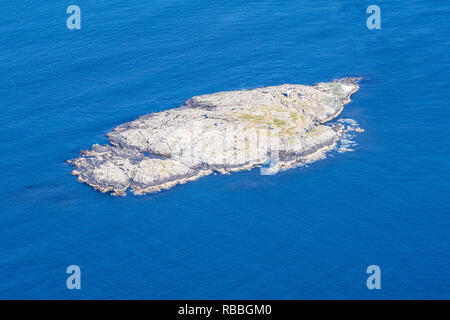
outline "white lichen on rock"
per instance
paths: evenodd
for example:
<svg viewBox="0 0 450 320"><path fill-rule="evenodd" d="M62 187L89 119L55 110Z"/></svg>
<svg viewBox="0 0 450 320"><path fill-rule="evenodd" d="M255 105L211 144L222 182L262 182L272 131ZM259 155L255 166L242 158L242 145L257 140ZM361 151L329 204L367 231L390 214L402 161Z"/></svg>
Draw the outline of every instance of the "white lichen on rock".
<svg viewBox="0 0 450 320"><path fill-rule="evenodd" d="M354 120L349 119L330 124L350 101L350 97L359 89L357 78L347 78L325 83L320 83L313 86L295 85L288 84L247 90L223 92L193 97L181 107L143 116L131 122L119 126L107 135L111 145L95 145L89 150L82 151L80 158L68 161L76 167L72 172L79 180L102 192L110 192L114 195L125 195L128 188L135 194L155 192L216 172L225 173L247 169L264 164L276 155L276 168L286 168L314 161L325 156L326 152L339 146L339 152L349 151L354 144L350 139L351 131L362 131Z"/></svg>

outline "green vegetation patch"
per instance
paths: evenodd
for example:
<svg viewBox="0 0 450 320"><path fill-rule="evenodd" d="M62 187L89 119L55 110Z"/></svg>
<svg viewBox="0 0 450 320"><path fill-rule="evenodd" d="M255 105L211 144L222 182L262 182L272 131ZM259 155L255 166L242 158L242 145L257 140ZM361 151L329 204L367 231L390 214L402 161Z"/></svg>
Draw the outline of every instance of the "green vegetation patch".
<svg viewBox="0 0 450 320"><path fill-rule="evenodd" d="M286 121L275 118L274 121L273 119L275 125L279 127L286 125Z"/></svg>

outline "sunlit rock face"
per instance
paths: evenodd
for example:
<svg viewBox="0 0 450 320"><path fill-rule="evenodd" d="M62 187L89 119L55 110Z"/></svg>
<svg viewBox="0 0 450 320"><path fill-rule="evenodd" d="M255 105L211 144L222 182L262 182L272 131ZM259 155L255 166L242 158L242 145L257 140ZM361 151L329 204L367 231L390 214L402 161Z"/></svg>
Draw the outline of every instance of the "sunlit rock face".
<svg viewBox="0 0 450 320"><path fill-rule="evenodd" d="M352 151L350 147L355 144L351 139L351 132L362 131L354 120L341 120L330 124L350 101L350 96L359 90L358 78L345 78L326 83L319 83L313 86L287 84L250 90L222 92L192 97L181 107L147 115L117 127L107 135L111 145L95 145L89 150L82 151L79 158L67 161L75 166L72 174L78 176L78 180L85 183L102 192L110 192L114 195L125 195L128 188L136 195L155 192L216 172L225 173L247 169L269 163L271 167L262 174L272 174L284 169L314 161L323 158L328 151L337 148L339 152Z"/></svg>

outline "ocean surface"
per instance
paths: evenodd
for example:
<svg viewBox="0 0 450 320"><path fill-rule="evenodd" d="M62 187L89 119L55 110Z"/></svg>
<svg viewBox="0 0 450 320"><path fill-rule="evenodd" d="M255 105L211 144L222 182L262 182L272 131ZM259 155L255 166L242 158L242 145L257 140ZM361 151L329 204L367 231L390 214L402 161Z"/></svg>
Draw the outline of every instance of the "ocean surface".
<svg viewBox="0 0 450 320"><path fill-rule="evenodd" d="M0 182L0 299L318 299L450 299L450 89L450 4L446 1L282 1L270 0L246 1L136 1L26 1L0 2ZM116 126L151 112L177 107L194 95L287 83L312 84L348 76L362 76L361 87L340 118L354 118L367 132L357 136L355 151L333 155L306 168L298 168L263 177L258 169L225 176L213 175L154 195L115 197L95 191L69 174L72 168L64 162L95 143L108 143L105 134ZM66 289L66 267L75 264L81 267L81 290ZM66 29L67 8L71 3L81 7L81 30ZM368 30L366 8L373 3L381 7L381 30ZM367 266L378 265L381 269L381 290L367 290Z"/></svg>

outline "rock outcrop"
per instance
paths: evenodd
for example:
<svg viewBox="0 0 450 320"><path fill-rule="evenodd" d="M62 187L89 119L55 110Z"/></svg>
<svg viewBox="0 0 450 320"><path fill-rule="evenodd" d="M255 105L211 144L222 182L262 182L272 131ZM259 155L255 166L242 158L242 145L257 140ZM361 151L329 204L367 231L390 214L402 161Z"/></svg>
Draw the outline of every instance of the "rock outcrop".
<svg viewBox="0 0 450 320"><path fill-rule="evenodd" d="M355 144L348 138L352 131L364 131L352 120L329 123L339 115L354 93L359 89L357 78L347 78L311 86L285 84L248 90L223 92L193 97L181 107L143 116L133 121L119 126L107 135L111 145L95 145L89 150L82 151L79 158L67 161L75 166L72 174L78 176L78 180L85 183L102 192L110 192L114 195L125 195L128 188L135 194L155 192L216 172L225 173L247 169L270 163L269 168L263 167L262 174L273 174L278 170L314 161L325 156L328 151L337 148L341 139L346 144L337 151L351 151L350 146Z"/></svg>

